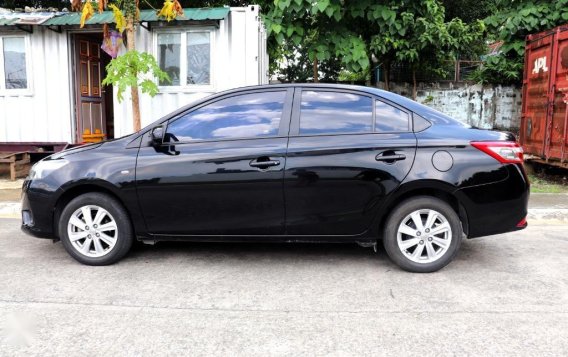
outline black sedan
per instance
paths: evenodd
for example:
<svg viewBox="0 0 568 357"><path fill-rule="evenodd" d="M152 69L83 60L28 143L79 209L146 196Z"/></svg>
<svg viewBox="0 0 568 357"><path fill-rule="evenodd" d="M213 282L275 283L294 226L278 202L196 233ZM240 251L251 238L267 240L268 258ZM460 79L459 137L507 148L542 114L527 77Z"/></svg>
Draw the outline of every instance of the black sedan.
<svg viewBox="0 0 568 357"><path fill-rule="evenodd" d="M526 227L529 184L523 168L522 150L512 134L471 128L437 111L395 94L373 88L337 85L296 84L248 87L219 93L179 109L138 132L116 140L74 148L51 156L37 163L24 183L22 205L22 228L31 235L60 240L69 254L81 263L92 265L112 264L125 256L135 240L152 244L163 240L238 241L265 240L287 242L356 242L369 247L381 240L390 258L403 269L415 272L433 272L447 265L457 254L463 237L472 238L518 230Z"/></svg>

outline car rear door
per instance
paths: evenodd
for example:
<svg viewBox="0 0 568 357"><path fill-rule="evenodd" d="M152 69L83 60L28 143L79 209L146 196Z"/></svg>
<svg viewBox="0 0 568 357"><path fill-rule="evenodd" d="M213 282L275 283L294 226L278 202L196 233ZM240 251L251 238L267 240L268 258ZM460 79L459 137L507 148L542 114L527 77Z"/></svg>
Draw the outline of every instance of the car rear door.
<svg viewBox="0 0 568 357"><path fill-rule="evenodd" d="M387 196L395 190L411 169L416 151L416 139L411 126L411 113L393 103L382 100L364 92L318 87L296 88L284 179L286 211L286 230L289 235L306 236L310 235L325 236L358 235L368 230Z"/></svg>
<svg viewBox="0 0 568 357"><path fill-rule="evenodd" d="M284 233L283 177L293 89L277 88L268 90L239 92L215 99L170 120L161 146L142 145L137 159L136 182L139 201L149 232L156 235L173 236L204 235L271 235Z"/></svg>

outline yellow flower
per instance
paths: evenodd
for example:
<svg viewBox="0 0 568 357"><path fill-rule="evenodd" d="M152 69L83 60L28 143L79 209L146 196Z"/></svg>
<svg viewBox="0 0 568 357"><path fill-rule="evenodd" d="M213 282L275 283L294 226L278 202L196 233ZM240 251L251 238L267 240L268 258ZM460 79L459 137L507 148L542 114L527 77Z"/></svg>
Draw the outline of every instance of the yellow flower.
<svg viewBox="0 0 568 357"><path fill-rule="evenodd" d="M126 26L126 21L124 16L122 12L116 5L112 4L108 5L108 7L112 9L116 25L116 29L121 33L123 32Z"/></svg>
<svg viewBox="0 0 568 357"><path fill-rule="evenodd" d="M162 8L158 13L157 16L165 18L168 22L175 19L178 15L182 15L184 14L183 9L178 1L179 0L166 0Z"/></svg>
<svg viewBox="0 0 568 357"><path fill-rule="evenodd" d="M94 10L90 0L87 0L84 5L82 10L80 22L80 27L83 28L86 21L91 18L94 14Z"/></svg>

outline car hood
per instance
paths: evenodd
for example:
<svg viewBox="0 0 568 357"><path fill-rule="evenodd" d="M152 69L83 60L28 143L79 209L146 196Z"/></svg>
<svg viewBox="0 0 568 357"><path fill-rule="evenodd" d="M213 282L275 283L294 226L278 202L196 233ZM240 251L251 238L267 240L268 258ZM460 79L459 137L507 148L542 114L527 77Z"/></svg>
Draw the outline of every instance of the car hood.
<svg viewBox="0 0 568 357"><path fill-rule="evenodd" d="M52 155L45 159L52 160L59 159L70 155L82 152L89 150L95 149L103 145L102 141L101 143L95 143L83 145L72 148L56 153Z"/></svg>

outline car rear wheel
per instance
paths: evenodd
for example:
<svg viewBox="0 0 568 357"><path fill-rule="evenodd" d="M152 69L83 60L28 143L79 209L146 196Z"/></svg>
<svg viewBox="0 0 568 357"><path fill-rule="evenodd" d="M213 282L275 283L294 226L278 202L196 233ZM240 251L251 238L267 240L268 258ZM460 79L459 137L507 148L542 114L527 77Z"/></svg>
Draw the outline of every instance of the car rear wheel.
<svg viewBox="0 0 568 357"><path fill-rule="evenodd" d="M109 195L98 193L86 193L70 201L62 212L59 223L60 238L67 252L79 262L89 265L109 265L119 260L132 248L133 234L129 218L126 211L120 203Z"/></svg>
<svg viewBox="0 0 568 357"><path fill-rule="evenodd" d="M383 242L385 249L391 260L403 269L409 271L423 273L436 271L447 265L456 255L460 246L463 233L460 220L455 211L446 202L433 197L421 196L404 201L395 208L387 220L384 231Z"/></svg>

